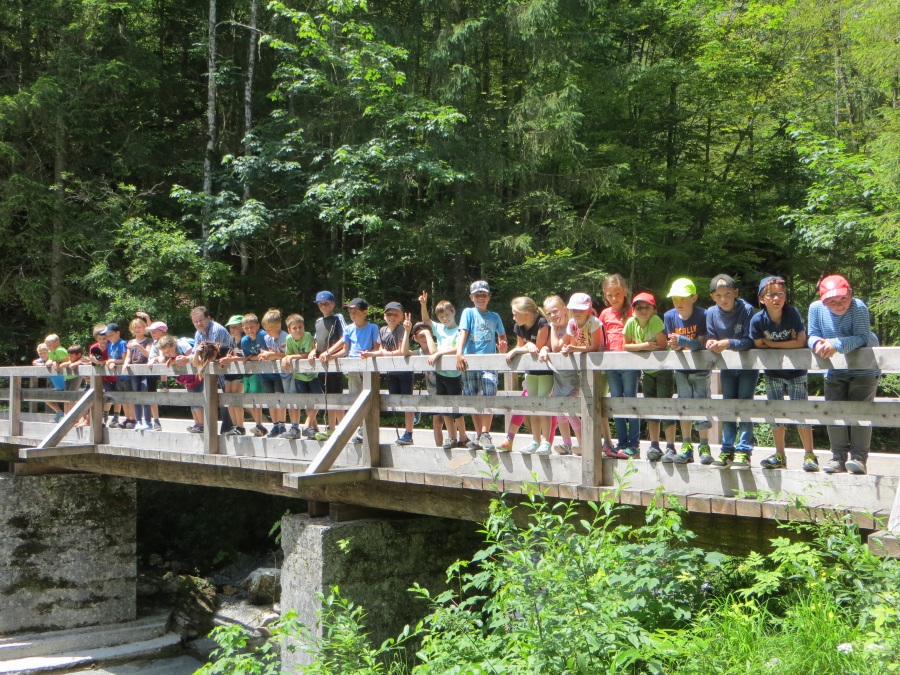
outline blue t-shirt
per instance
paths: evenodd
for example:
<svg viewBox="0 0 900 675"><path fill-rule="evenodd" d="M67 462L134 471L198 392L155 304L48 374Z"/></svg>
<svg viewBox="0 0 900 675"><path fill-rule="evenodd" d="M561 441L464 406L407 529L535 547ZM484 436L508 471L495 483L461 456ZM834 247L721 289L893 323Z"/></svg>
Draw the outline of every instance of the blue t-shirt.
<svg viewBox="0 0 900 675"><path fill-rule="evenodd" d="M787 304L783 307L781 320L778 324L771 319L765 307L752 318L750 325L750 336L752 340L766 339L777 342L782 342L796 339L799 334L805 330L802 318L798 310L792 305ZM807 370L765 370L767 376L789 379L806 376Z"/></svg>
<svg viewBox="0 0 900 675"><path fill-rule="evenodd" d="M264 339L266 347L268 351L273 351L284 354L286 350L286 342L289 335L286 331L282 330L277 337L264 332Z"/></svg>
<svg viewBox="0 0 900 675"><path fill-rule="evenodd" d="M495 312L480 313L474 306L463 310L458 330L468 330L468 336L463 347L463 354L493 354L497 353L496 341L498 336L506 336L505 328L499 315Z"/></svg>
<svg viewBox="0 0 900 675"><path fill-rule="evenodd" d="M114 343L110 341L108 344L108 357L110 360L123 359L127 351L127 341L120 338L120 341ZM119 375L119 379L130 379L130 376L126 375Z"/></svg>
<svg viewBox="0 0 900 675"><path fill-rule="evenodd" d="M248 335L244 335L241 340L241 349L245 357L258 356L262 350L271 351L267 344L267 335L264 330L260 329L254 339ZM257 377L262 380L273 380L280 379L280 374L276 373L258 373Z"/></svg>
<svg viewBox="0 0 900 675"><path fill-rule="evenodd" d="M372 350L375 344L380 344L379 339L379 326L367 322L363 327L359 327L352 323L346 326L344 330L344 340L349 346L348 358L359 358L360 352Z"/></svg>
<svg viewBox="0 0 900 675"><path fill-rule="evenodd" d="M682 319L678 313L677 309L671 309L664 314L663 321L666 335L677 334L677 345L683 349L691 351L697 351L703 349L702 338L706 337L706 310L695 305L691 315L688 319ZM687 373L703 372L698 370L680 371Z"/></svg>

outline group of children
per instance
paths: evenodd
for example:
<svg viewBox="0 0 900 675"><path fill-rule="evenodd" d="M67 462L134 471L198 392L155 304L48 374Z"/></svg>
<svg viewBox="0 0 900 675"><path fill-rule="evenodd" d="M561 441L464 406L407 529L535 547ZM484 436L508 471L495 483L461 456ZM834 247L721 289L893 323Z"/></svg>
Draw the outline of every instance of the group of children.
<svg viewBox="0 0 900 675"><path fill-rule="evenodd" d="M368 322L368 303L360 297L345 304L351 322L336 313L336 298L327 290L314 298L321 314L312 333L306 332L303 316L292 314L283 321L279 310L271 309L260 320L253 314L231 316L224 328L213 322L205 308L195 308L191 316L197 330L194 340L169 336L166 324L141 313L128 325L133 339L125 342L116 323L94 326L95 342L86 357L78 344L62 350L57 336L51 335L39 346L37 364L48 364L59 389L79 389L78 365L92 364L105 366L104 388L119 391L155 391L159 377L128 375L128 364L203 364L214 359L223 365L243 361L280 361L282 371L255 375L227 374L219 378L225 393L292 393L324 396L343 393L342 373L327 366L337 358L426 355L433 366L443 357L455 355L455 368L426 373L428 392L442 396L495 396L497 389L497 371L469 369L467 355L504 353L509 364L517 355L530 354L545 362L550 354L607 351L705 350L796 349L807 345L823 358L879 343L871 330L867 308L841 275L828 276L819 285L820 300L811 304L806 328L798 310L787 302L786 280L773 275L760 281L758 296L762 309L758 313L740 296L736 281L724 273L712 278L709 291L714 305L706 310L698 307L696 284L686 277L674 281L667 295L674 307L659 318L655 296L643 291L632 298L622 275L614 274L604 280L603 293L608 306L600 310L588 294L574 292L566 303L558 294L547 297L540 308L532 298L518 296L511 304L516 345L507 352L507 334L500 315L487 309L492 293L486 280L470 284L471 307L464 309L457 324L455 307L447 300L439 302L430 318L427 292L419 295L421 321L414 323L398 301L385 304L383 327ZM718 468L749 468L754 442L752 422L723 422L720 457L714 459L709 445L709 421L681 420L682 447L677 450L675 424L648 420L648 460L679 464L694 463L693 426L697 426L699 463ZM636 397L640 385L644 398L710 398L710 370L608 370L605 375L610 397ZM462 414L434 415L434 442L441 447L509 451L522 418L514 416L505 439L495 446L491 434L492 414L472 414L475 436L469 439ZM316 408L310 405L302 431L300 409L269 406L271 429L264 427L261 408L249 407L255 436L325 440L343 417L343 411L329 410L326 428L319 429ZM576 416L532 415L528 424L533 438L521 451L538 454L581 454L581 419ZM828 426L833 456L823 471L865 473L872 428ZM825 377L825 400L873 401L880 372L873 370L830 370ZM525 373L523 394L533 398L580 396L580 372L535 370ZM616 446L607 420L601 419L602 452L608 457L639 458L640 421L636 418L615 418ZM807 400L807 373L803 370L764 370L767 399ZM752 399L758 382L757 370L721 370L723 399ZM161 430L157 406L124 405L124 423L114 411L109 426ZM784 426L774 427L775 453L760 463L766 469L786 468ZM389 394L413 394L414 373L398 372L386 375ZM810 426L797 425L805 453L803 470L819 471ZM246 435L243 407L230 407L228 436ZM411 445L415 413L408 412L396 444ZM292 361L322 362L326 373L292 370ZM202 374L178 377L189 390L203 390ZM362 387L362 374L348 373L349 391L356 394ZM193 432L203 432L201 408L194 408ZM563 441L552 447L557 428Z"/></svg>

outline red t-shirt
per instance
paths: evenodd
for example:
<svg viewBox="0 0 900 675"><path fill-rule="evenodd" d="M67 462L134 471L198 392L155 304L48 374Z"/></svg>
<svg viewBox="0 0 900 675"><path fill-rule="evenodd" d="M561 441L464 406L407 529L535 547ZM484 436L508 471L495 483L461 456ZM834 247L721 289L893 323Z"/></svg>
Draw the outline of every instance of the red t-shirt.
<svg viewBox="0 0 900 675"><path fill-rule="evenodd" d="M108 341L107 346L101 349L101 356L98 360L102 363L106 364L105 363L108 359ZM111 383L115 383L117 381L117 377L109 376L103 376L102 381ZM90 348L88 353L90 354L95 348L100 349L99 343L94 343Z"/></svg>
<svg viewBox="0 0 900 675"><path fill-rule="evenodd" d="M612 307L607 307L600 313L599 318L604 328L605 336L605 348L609 351L624 351L624 329L625 323L632 314L630 306L624 315L620 313Z"/></svg>

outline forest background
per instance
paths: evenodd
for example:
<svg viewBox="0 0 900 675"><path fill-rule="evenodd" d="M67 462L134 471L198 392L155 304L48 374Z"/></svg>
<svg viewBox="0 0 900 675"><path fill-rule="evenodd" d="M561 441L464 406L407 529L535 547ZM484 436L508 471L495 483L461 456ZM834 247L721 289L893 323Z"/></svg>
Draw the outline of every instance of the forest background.
<svg viewBox="0 0 900 675"><path fill-rule="evenodd" d="M598 296L603 275L620 271L633 287L664 294L673 277L697 278L703 303L706 280L720 271L735 275L754 304L758 279L774 272L787 277L795 304L805 309L824 273L843 273L872 308L882 344L896 344L900 321L900 6L893 0L746 0L345 0L262 3L251 0L17 0L0 3L0 309L4 318L0 354L5 363L30 362L35 343L49 330L69 341L84 341L96 321L125 321L140 308L187 334L189 307L206 303L217 317L275 306L315 317L314 292L328 287L341 299L364 296L376 307L395 299L414 309L420 289L462 305L471 279L488 278L496 291L493 307L505 317L510 297L584 290Z"/></svg>

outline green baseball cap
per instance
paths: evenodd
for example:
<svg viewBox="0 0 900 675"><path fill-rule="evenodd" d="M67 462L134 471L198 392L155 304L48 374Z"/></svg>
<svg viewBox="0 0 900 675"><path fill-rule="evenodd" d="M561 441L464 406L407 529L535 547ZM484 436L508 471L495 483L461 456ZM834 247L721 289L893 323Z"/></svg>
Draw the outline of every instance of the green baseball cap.
<svg viewBox="0 0 900 675"><path fill-rule="evenodd" d="M679 278L674 281L666 297L689 297L696 294L697 292L694 282L687 278Z"/></svg>
<svg viewBox="0 0 900 675"><path fill-rule="evenodd" d="M234 325L242 325L243 315L232 315L226 323L226 327Z"/></svg>

